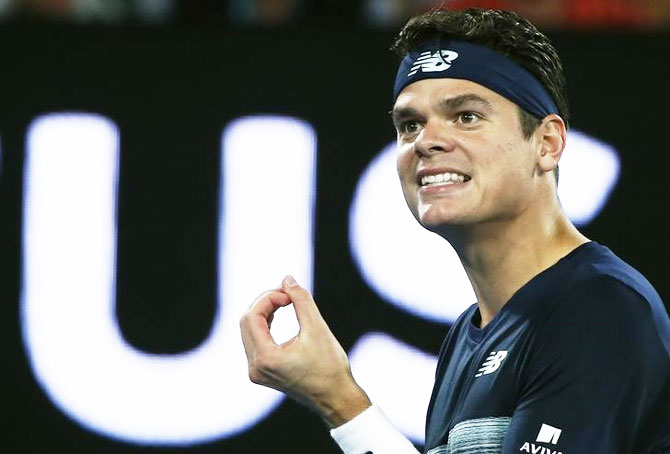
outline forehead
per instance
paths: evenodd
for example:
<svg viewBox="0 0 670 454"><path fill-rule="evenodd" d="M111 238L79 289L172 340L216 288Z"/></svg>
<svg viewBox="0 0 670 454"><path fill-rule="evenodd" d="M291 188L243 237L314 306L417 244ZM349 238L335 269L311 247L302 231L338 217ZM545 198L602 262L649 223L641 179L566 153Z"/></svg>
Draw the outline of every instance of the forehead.
<svg viewBox="0 0 670 454"><path fill-rule="evenodd" d="M441 104L446 100L459 97L466 95L476 95L464 98L472 101L478 98L488 103L492 107L498 109L514 108L515 104L499 94L477 83L463 79L441 78L430 78L417 81L405 87L399 94L393 108L393 112L412 107L412 108L427 107L433 105Z"/></svg>

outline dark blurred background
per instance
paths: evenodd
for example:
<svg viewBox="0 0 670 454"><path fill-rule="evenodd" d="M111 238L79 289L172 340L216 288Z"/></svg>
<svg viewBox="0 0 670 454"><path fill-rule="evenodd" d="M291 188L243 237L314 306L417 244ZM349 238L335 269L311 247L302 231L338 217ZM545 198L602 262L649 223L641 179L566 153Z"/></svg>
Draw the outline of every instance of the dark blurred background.
<svg viewBox="0 0 670 454"><path fill-rule="evenodd" d="M490 7L515 10L533 21L552 38L562 57L567 76L574 127L616 148L621 164L620 176L603 210L582 228L586 235L606 245L645 274L668 304L670 284L665 275L670 258L670 237L663 212L668 208L668 118L670 67L670 0L492 0L488 1L366 0L359 1L249 0L0 0L0 131L3 251L0 260L3 351L3 451L32 453L62 451L77 453L182 452L224 453L271 452L337 453L322 423L308 411L287 400L245 430L188 445L126 442L88 430L56 407L34 373L21 322L23 243L24 194L27 142L31 122L45 114L69 112L102 114L120 128L116 317L125 340L140 352L170 356L194 349L208 337L217 309L217 220L221 132L234 119L258 115L276 115L299 119L311 125L317 136L317 149L313 251L314 255L313 288L325 317L348 352L368 332L381 332L431 357L436 354L450 324L410 313L386 301L364 280L353 256L348 221L357 183L370 161L395 138L387 113L397 58L387 50L397 30L411 14L438 8ZM261 137L249 147L273 145Z"/></svg>
<svg viewBox="0 0 670 454"><path fill-rule="evenodd" d="M513 10L526 17L539 26L546 29L622 28L652 30L664 29L670 22L670 3L666 0L415 0L370 0L348 1L325 0L319 1L296 0L32 0L0 0L0 14L5 21L57 21L84 24L150 24L160 26L184 25L224 27L246 27L299 28L344 27L393 29L404 22L410 15L440 8L460 9L476 7Z"/></svg>

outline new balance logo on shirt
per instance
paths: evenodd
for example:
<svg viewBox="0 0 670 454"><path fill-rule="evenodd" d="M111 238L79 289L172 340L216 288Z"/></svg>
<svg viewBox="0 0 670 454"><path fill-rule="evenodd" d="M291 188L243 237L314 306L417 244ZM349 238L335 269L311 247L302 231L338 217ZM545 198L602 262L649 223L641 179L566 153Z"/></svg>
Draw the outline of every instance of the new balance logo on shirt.
<svg viewBox="0 0 670 454"><path fill-rule="evenodd" d="M486 359L478 371L475 377L479 377L483 375L487 375L492 373L498 370L503 360L507 357L508 351L502 350L497 351L492 351Z"/></svg>
<svg viewBox="0 0 670 454"><path fill-rule="evenodd" d="M441 50L433 52L430 51L422 52L416 60L407 75L408 77L414 75L420 70L423 72L439 72L444 71L450 68L453 61L458 57L458 53L450 50Z"/></svg>

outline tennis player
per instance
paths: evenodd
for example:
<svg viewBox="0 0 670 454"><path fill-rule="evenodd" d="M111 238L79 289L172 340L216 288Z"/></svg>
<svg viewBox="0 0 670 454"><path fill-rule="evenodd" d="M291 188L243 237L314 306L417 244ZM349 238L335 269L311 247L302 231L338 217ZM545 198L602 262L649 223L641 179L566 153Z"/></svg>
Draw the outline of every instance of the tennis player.
<svg viewBox="0 0 670 454"><path fill-rule="evenodd" d="M425 453L434 454L457 453L610 454L670 453L670 320L659 296L645 278L605 247L583 236L568 220L557 197L558 167L565 144L569 114L562 66L553 45L534 26L514 13L488 10L469 10L462 12L439 11L412 18L400 33L394 47L402 59L395 79L392 117L397 131L399 179L409 208L420 224L443 237L455 248L474 288L478 302L463 313L450 330L442 346L426 423ZM352 378L346 354L330 331L308 291L287 276L280 288L261 295L242 318L241 327L252 381L282 391L315 410L331 428L331 435L346 454L416 454L415 447L394 428ZM274 344L269 329L274 311L293 303L301 327L299 335L284 345Z"/></svg>

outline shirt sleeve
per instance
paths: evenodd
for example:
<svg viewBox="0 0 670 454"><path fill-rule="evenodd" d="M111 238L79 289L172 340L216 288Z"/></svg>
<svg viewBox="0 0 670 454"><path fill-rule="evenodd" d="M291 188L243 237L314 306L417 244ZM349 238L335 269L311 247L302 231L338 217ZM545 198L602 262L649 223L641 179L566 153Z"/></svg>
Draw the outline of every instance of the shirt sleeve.
<svg viewBox="0 0 670 454"><path fill-rule="evenodd" d="M670 402L670 353L665 349L648 302L633 290L613 278L600 277L572 293L570 302L538 330L526 362L520 371L521 383L518 400L504 443L502 454L515 454L526 452L585 454L600 453L614 454L652 452L658 447L659 434L666 433L668 426L667 410L660 408Z"/></svg>
<svg viewBox="0 0 670 454"><path fill-rule="evenodd" d="M344 454L418 454L418 452L410 441L399 432L377 406L373 405L346 423L330 431L331 436L337 443Z"/></svg>

